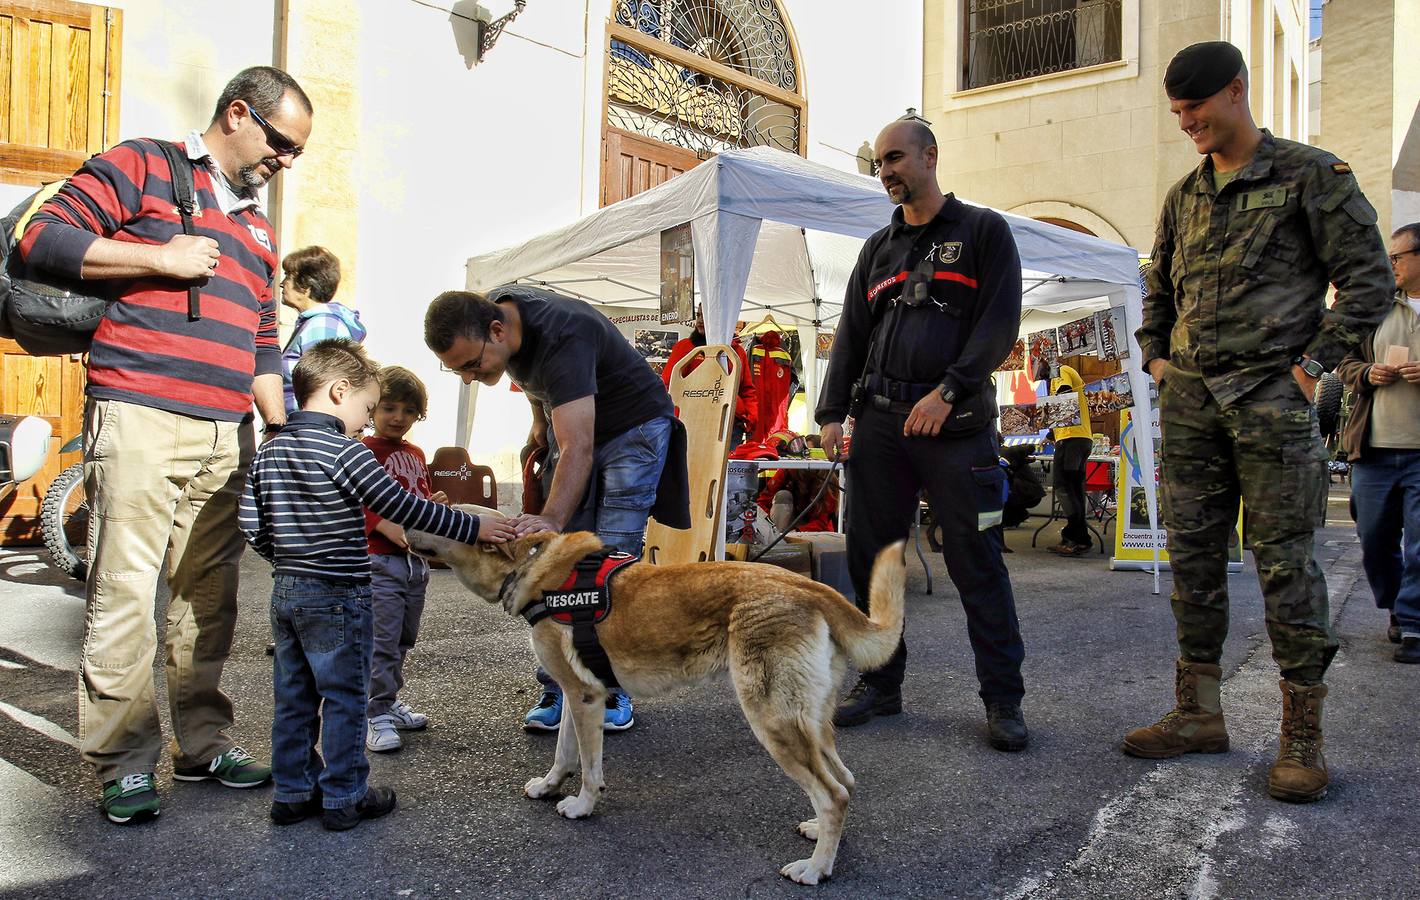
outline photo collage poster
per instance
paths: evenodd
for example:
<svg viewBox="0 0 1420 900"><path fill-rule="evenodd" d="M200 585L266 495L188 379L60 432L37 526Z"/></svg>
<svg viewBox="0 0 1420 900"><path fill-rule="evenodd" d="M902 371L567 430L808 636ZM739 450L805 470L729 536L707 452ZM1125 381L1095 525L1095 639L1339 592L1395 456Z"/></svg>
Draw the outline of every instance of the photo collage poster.
<svg viewBox="0 0 1420 900"><path fill-rule="evenodd" d="M660 324L688 324L694 320L694 255L691 228L689 222L660 232Z"/></svg>

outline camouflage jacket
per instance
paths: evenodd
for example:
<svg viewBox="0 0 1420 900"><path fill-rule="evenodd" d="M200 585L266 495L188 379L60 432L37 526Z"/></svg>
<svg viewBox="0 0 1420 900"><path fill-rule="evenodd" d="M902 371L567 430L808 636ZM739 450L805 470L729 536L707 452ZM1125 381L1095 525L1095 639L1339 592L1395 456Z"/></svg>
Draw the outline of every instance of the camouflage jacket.
<svg viewBox="0 0 1420 900"><path fill-rule="evenodd" d="M1289 368L1294 357L1304 354L1331 369L1386 315L1395 287L1377 224L1377 214L1361 192L1348 166L1324 150L1273 137L1266 130L1254 157L1220 192L1215 191L1211 156L1170 190L1164 202L1150 266L1146 273L1143 324L1136 334L1145 362L1161 357L1183 372L1200 378L1221 405L1228 405ZM1335 304L1325 308L1327 282L1337 287Z"/></svg>

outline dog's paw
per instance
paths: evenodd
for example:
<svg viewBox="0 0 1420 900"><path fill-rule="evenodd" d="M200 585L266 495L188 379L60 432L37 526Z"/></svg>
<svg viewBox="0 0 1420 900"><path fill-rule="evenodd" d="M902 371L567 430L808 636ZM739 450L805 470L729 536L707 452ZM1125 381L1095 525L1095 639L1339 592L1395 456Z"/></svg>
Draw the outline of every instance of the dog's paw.
<svg viewBox="0 0 1420 900"><path fill-rule="evenodd" d="M780 871L781 875L797 883L807 885L816 885L822 880L827 880L832 874L832 867L821 867L810 858L793 862L784 866Z"/></svg>
<svg viewBox="0 0 1420 900"><path fill-rule="evenodd" d="M818 823L816 819L810 819L802 822L797 826L798 833L803 837L811 841L817 841L819 834Z"/></svg>
<svg viewBox="0 0 1420 900"><path fill-rule="evenodd" d="M594 800L579 794L562 799L557 806L557 811L561 816L571 819L586 818L592 814L595 804Z"/></svg>
<svg viewBox="0 0 1420 900"><path fill-rule="evenodd" d="M525 795L530 798L539 800L552 798L559 792L563 779L553 779L549 777L534 777L525 784L524 791Z"/></svg>

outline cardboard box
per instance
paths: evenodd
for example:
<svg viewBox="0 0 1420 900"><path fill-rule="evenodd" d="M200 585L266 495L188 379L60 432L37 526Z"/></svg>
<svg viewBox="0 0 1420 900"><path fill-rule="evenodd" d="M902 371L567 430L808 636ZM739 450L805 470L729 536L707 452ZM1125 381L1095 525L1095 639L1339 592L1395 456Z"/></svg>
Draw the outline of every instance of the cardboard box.
<svg viewBox="0 0 1420 900"><path fill-rule="evenodd" d="M757 562L777 566L812 578L812 560L810 547L801 543L793 543L790 536L759 558Z"/></svg>
<svg viewBox="0 0 1420 900"><path fill-rule="evenodd" d="M848 600L853 601L856 595L848 572L845 535L835 532L796 532L786 537L785 542L810 548L811 578L842 593Z"/></svg>

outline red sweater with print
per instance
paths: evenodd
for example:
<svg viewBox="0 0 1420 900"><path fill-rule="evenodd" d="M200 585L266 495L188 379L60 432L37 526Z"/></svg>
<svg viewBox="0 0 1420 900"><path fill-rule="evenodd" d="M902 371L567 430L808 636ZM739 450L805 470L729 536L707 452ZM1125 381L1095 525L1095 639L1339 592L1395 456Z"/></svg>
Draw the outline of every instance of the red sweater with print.
<svg viewBox="0 0 1420 900"><path fill-rule="evenodd" d="M194 160L192 173L197 207L194 224L198 234L217 240L221 255L217 271L200 286L202 318L188 321L188 283L164 278L90 281L97 290L111 290L115 300L97 329L88 358L87 393L94 398L119 400L210 420L241 421L251 410L253 376L281 373L277 312L271 288L278 258L271 223L252 205L223 216L213 189L212 172L206 164ZM154 141L132 139L90 159L34 216L18 249L27 264L70 280L80 278L84 254L97 238L161 245L182 232L167 159Z"/></svg>
<svg viewBox="0 0 1420 900"><path fill-rule="evenodd" d="M424 453L418 446L403 440L393 441L377 436L363 438L363 443L400 486L419 497L427 499L432 495L430 475ZM365 512L365 528L368 540L368 551L371 555L406 554L405 550L373 530L382 519L367 508Z"/></svg>

